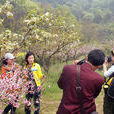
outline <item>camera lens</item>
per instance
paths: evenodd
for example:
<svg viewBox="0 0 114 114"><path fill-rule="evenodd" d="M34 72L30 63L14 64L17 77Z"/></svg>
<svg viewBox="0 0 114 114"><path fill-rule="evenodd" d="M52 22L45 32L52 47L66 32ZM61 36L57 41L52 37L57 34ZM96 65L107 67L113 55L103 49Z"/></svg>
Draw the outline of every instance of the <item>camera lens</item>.
<svg viewBox="0 0 114 114"><path fill-rule="evenodd" d="M80 61L76 64L79 65L83 65L81 64L85 63L86 60L84 59Z"/></svg>
<svg viewBox="0 0 114 114"><path fill-rule="evenodd" d="M110 63L112 61L111 56L108 56L107 58L107 62Z"/></svg>

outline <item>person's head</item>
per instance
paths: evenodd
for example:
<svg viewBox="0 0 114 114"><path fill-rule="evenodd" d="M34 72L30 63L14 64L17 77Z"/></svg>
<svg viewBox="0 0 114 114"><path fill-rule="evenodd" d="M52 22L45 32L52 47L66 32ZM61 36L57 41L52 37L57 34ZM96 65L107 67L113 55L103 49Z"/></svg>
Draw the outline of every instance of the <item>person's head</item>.
<svg viewBox="0 0 114 114"><path fill-rule="evenodd" d="M35 57L33 53L32 52L28 52L25 57L26 65L29 65L30 63L30 65L34 63Z"/></svg>
<svg viewBox="0 0 114 114"><path fill-rule="evenodd" d="M90 51L88 55L87 60L90 64L91 63L94 68L94 70L95 70L101 67L103 64L105 60L105 55L101 50L97 49Z"/></svg>
<svg viewBox="0 0 114 114"><path fill-rule="evenodd" d="M12 53L6 53L5 55L5 59L3 60L3 64L8 65L13 65L14 63L14 58L15 58Z"/></svg>
<svg viewBox="0 0 114 114"><path fill-rule="evenodd" d="M112 50L111 53L111 59L114 64L114 50Z"/></svg>

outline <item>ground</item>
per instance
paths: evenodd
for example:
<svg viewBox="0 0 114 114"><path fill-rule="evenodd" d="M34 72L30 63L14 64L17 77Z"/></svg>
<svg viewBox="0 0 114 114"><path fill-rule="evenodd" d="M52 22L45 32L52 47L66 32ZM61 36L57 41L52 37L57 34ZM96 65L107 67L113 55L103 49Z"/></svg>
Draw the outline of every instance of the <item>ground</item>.
<svg viewBox="0 0 114 114"><path fill-rule="evenodd" d="M41 114L56 114L57 109L60 102L60 99L52 101L50 100L45 100L47 99L43 100L42 99L42 103ZM97 111L99 114L103 114L103 95L104 97L103 89L102 91L98 97L96 99L96 103ZM56 96L60 97L62 95L60 94L56 94Z"/></svg>

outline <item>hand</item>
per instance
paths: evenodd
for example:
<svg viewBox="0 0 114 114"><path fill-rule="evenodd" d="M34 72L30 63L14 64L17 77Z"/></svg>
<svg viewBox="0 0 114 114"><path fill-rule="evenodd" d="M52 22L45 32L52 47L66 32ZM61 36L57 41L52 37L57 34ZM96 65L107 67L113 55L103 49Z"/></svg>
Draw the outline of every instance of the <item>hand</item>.
<svg viewBox="0 0 114 114"><path fill-rule="evenodd" d="M107 64L108 62L108 58L106 56L104 64Z"/></svg>
<svg viewBox="0 0 114 114"><path fill-rule="evenodd" d="M76 63L80 62L80 60L76 60L72 62L74 63L72 64L78 64Z"/></svg>

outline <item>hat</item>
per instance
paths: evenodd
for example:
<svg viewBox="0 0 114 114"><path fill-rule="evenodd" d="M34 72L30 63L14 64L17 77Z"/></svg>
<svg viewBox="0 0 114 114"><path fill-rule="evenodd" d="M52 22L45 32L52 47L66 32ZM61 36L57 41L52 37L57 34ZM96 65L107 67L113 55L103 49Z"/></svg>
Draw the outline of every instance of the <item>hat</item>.
<svg viewBox="0 0 114 114"><path fill-rule="evenodd" d="M114 50L111 51L112 56L114 56Z"/></svg>
<svg viewBox="0 0 114 114"><path fill-rule="evenodd" d="M14 54L8 53L5 54L5 59L13 59L16 58L12 55Z"/></svg>

